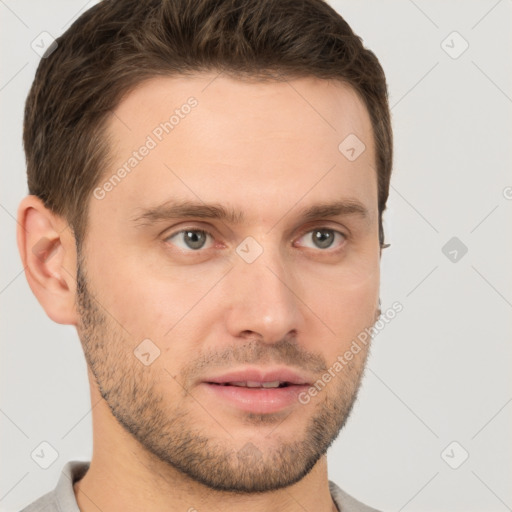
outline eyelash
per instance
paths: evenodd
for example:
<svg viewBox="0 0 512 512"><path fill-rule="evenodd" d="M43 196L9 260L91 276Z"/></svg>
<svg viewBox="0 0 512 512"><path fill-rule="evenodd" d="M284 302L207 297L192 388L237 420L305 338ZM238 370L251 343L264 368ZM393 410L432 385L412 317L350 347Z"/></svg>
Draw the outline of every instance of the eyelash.
<svg viewBox="0 0 512 512"><path fill-rule="evenodd" d="M348 239L348 235L336 229L324 226L322 226L309 229L304 231L299 235L298 239L302 239L305 235L319 231L326 231L343 236L343 241L341 246L335 249L328 248L324 249L320 248L316 248L317 252L334 254L340 251L345 247L345 243ZM170 239L180 234L188 232L200 233L209 236L215 241L215 237L210 232L204 229L196 228L185 228L170 234L164 238L165 244ZM190 248L184 249L179 248L179 250L189 253L200 253L209 249L200 248L195 250Z"/></svg>

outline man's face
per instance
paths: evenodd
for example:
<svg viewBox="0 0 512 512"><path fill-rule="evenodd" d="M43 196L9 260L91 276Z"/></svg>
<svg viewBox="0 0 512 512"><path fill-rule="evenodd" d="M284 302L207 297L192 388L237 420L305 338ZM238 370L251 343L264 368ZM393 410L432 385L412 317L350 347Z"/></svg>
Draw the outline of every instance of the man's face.
<svg viewBox="0 0 512 512"><path fill-rule="evenodd" d="M138 440L144 452L212 488L252 492L276 489L298 481L309 472L341 430L354 401L367 354L367 345L338 371L332 371L358 334L376 321L379 286L378 212L374 146L369 115L355 92L347 86L311 78L285 82L247 83L211 73L193 77L156 78L144 83L124 99L109 122L113 157L90 202L87 237L81 252L78 276L79 332L88 364L115 419ZM350 137L340 151L339 144L354 133L367 148L354 160L361 148ZM307 392L320 379L316 394Z"/></svg>

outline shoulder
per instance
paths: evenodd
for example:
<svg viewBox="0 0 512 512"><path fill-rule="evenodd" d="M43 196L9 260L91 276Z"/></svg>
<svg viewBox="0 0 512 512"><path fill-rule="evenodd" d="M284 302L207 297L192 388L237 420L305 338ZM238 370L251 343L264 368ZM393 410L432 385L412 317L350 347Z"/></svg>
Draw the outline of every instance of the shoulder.
<svg viewBox="0 0 512 512"><path fill-rule="evenodd" d="M56 486L53 490L43 495L21 510L21 512L80 512L75 497L73 487L73 483L82 478L87 471L90 463L85 461L69 461L64 466L62 470Z"/></svg>
<svg viewBox="0 0 512 512"><path fill-rule="evenodd" d="M55 491L50 491L33 502L21 510L21 512L61 512L58 507L57 503L55 499Z"/></svg>
<svg viewBox="0 0 512 512"><path fill-rule="evenodd" d="M357 500L348 494L333 482L329 480L329 487L331 495L338 508L339 512L379 512L378 510L370 507Z"/></svg>

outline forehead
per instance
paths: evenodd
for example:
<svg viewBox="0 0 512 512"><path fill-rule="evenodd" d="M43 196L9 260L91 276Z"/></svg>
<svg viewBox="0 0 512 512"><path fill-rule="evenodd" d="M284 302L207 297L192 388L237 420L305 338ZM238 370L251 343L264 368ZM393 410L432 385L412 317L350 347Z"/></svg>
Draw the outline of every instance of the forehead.
<svg viewBox="0 0 512 512"><path fill-rule="evenodd" d="M341 137L348 129L364 136L371 125L367 109L354 89L347 84L333 80L324 80L312 77L275 81L242 80L215 73L204 73L192 76L155 77L141 83L120 102L109 122L111 133L128 137L133 128L144 133L151 133L157 124L170 121L176 129L185 114L192 113L191 119L200 121L205 131L214 126L238 132L237 127L253 128L255 134L263 128L270 134L276 134L281 130L292 130L295 137L303 135L309 139L312 131L318 131L319 137L328 133ZM198 108L188 109L187 103L193 97ZM196 132L200 127L198 122L194 128ZM179 119L171 120L174 113Z"/></svg>
<svg viewBox="0 0 512 512"><path fill-rule="evenodd" d="M301 201L305 207L308 201L338 199L340 196L358 198L373 211L377 195L375 152L370 117L361 99L351 87L337 81L303 78L279 82L243 81L216 73L204 73L192 77L157 77L144 82L126 96L108 120L108 131L111 139L111 163L98 186L108 189L98 209L113 208L125 216L138 210L175 198L228 203L235 208L250 210L250 205L259 205L260 212L246 211L249 220L252 213L261 213L261 203L283 209Z"/></svg>

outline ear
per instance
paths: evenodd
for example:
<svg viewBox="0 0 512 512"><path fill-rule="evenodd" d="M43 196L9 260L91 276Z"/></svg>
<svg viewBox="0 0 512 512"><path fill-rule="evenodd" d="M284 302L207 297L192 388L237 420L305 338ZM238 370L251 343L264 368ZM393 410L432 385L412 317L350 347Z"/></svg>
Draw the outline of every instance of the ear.
<svg viewBox="0 0 512 512"><path fill-rule="evenodd" d="M17 242L29 286L49 317L54 321L61 324L77 325L78 317L75 304L76 282L76 250L74 234L66 221L46 208L41 200L32 194L22 200L18 209Z"/></svg>

